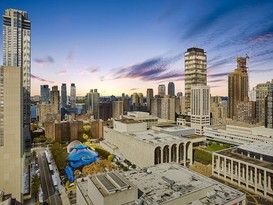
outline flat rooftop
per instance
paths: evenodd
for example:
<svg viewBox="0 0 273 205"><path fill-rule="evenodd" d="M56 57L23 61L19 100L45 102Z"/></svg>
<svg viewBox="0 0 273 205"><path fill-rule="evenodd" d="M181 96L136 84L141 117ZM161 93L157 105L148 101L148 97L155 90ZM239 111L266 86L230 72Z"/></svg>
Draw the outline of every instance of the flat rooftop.
<svg viewBox="0 0 273 205"><path fill-rule="evenodd" d="M104 197L109 196L107 195L116 194L114 193L125 191L130 189L130 190L134 188L130 182L129 182L117 172L108 172L106 173L101 173L94 175L90 176L90 179Z"/></svg>
<svg viewBox="0 0 273 205"><path fill-rule="evenodd" d="M214 180L197 173L177 164L173 163L166 163L158 165L151 167L149 167L147 171L142 170L138 171L133 171L125 172L124 175L125 177L143 192L141 199L146 202L150 204L163 204L170 201L174 200L178 200L182 204L192 204L191 202L195 202L194 204L198 204L202 205L209 204L224 204L240 198L244 199L245 195L241 192L229 187Z"/></svg>
<svg viewBox="0 0 273 205"><path fill-rule="evenodd" d="M242 145L237 147L224 150L217 152L219 154L239 160L247 163L254 164L261 167L271 169L269 170L273 170L273 162L270 163L269 161L261 160L260 159L258 155L257 157L259 158L255 158L247 156L241 153L238 153L237 150L238 148L243 150L252 152L264 155L264 153L272 152L272 145L273 147L272 143L263 143L264 147L260 144L252 143L254 144L248 144ZM272 155L269 155L269 159L272 158ZM267 151L266 149L270 149L271 151ZM256 150L254 149L257 148Z"/></svg>
<svg viewBox="0 0 273 205"><path fill-rule="evenodd" d="M132 124L143 123L138 121L137 121L133 119L132 119L125 118L120 120L116 120L114 121L120 122L126 124Z"/></svg>
<svg viewBox="0 0 273 205"><path fill-rule="evenodd" d="M144 130L146 131L141 131L132 133L128 133L128 134L136 139L145 143L154 144L160 144L165 143L163 144L170 142L175 142L188 141L188 138L184 137L179 137L153 130Z"/></svg>
<svg viewBox="0 0 273 205"><path fill-rule="evenodd" d="M273 143L250 143L252 144L248 144L240 145L238 148L251 152L264 155L273 157Z"/></svg>
<svg viewBox="0 0 273 205"><path fill-rule="evenodd" d="M88 195L88 182L87 177L83 177L85 178L78 179L77 182L77 187L81 193L84 197L83 197L85 200L87 204L93 205L93 204L89 196Z"/></svg>

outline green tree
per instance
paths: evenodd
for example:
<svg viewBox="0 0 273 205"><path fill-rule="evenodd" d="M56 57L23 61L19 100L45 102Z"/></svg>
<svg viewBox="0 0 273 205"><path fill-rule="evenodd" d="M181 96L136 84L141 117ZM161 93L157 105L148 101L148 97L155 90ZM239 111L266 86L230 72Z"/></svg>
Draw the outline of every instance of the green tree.
<svg viewBox="0 0 273 205"><path fill-rule="evenodd" d="M32 153L32 158L35 158L37 153L36 153L35 149Z"/></svg>
<svg viewBox="0 0 273 205"><path fill-rule="evenodd" d="M31 191L32 195L36 198L35 199L37 198L37 194L39 193L40 185L40 178L36 173L34 176L33 174L32 181Z"/></svg>

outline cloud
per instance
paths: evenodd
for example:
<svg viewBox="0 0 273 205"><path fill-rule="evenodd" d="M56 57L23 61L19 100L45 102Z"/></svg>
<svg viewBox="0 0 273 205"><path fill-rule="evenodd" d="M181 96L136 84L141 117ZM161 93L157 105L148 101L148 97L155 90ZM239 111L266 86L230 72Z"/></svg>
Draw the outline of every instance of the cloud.
<svg viewBox="0 0 273 205"><path fill-rule="evenodd" d="M121 78L139 79L145 81L156 81L166 79L177 78L175 77L181 76L182 78L182 72L174 71L170 71L172 67L172 65L176 63L177 61L182 60L182 54L177 54L179 55L163 57L160 56L145 60L145 61L131 65L126 67L122 67L115 69L112 70L111 76L113 76L112 79L123 79Z"/></svg>
<svg viewBox="0 0 273 205"><path fill-rule="evenodd" d="M70 62L74 59L74 55L75 51L74 49L70 49L68 54L65 59L65 61Z"/></svg>
<svg viewBox="0 0 273 205"><path fill-rule="evenodd" d="M100 71L100 67L99 66L96 66L92 67L84 69L80 69L80 72L79 70L78 75L92 74L96 73Z"/></svg>
<svg viewBox="0 0 273 205"><path fill-rule="evenodd" d="M208 83L214 83L225 82L227 80L225 79L216 79L214 80L209 80Z"/></svg>
<svg viewBox="0 0 273 205"><path fill-rule="evenodd" d="M39 65L43 66L51 64L55 62L53 58L54 57L52 57L48 55L47 57L43 58L38 58L34 59L34 62L38 64Z"/></svg>
<svg viewBox="0 0 273 205"><path fill-rule="evenodd" d="M273 33L271 32L272 33L263 34L259 36L257 36L251 40L252 42L257 43L262 42L273 39Z"/></svg>
<svg viewBox="0 0 273 205"><path fill-rule="evenodd" d="M261 69L257 70L259 69L251 70L250 69L250 73L261 73L272 72L273 70L273 68L268 68L270 69Z"/></svg>
<svg viewBox="0 0 273 205"><path fill-rule="evenodd" d="M208 77L212 77L210 78L217 77L228 76L228 74L232 73L230 72L225 72L221 73L209 74L208 73Z"/></svg>
<svg viewBox="0 0 273 205"><path fill-rule="evenodd" d="M31 78L39 81L48 83L52 83L52 84L56 82L48 80L47 80L39 77L32 74L31 73Z"/></svg>
<svg viewBox="0 0 273 205"><path fill-rule="evenodd" d="M61 75L62 76L67 74L67 70L65 69L60 71L59 71L55 74Z"/></svg>
<svg viewBox="0 0 273 205"><path fill-rule="evenodd" d="M130 91L139 90L139 88L133 88L131 89L130 90Z"/></svg>

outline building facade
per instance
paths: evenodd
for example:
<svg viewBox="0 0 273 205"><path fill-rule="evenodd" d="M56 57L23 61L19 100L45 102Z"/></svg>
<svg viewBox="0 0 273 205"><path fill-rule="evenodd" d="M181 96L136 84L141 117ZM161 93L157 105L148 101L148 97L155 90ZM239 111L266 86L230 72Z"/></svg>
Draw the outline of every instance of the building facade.
<svg viewBox="0 0 273 205"><path fill-rule="evenodd" d="M143 122L137 122L133 120L125 119L126 120L114 121L113 123L113 127L104 127L104 138L105 140L101 142L102 147L103 147L111 153L123 156L126 159L140 167L145 167L163 163L174 162L181 164L185 166L192 165L193 161L193 154L192 143L190 139L183 137L179 137L153 130L154 129L147 130L147 123Z"/></svg>
<svg viewBox="0 0 273 205"><path fill-rule="evenodd" d="M239 57L237 59L237 67L234 72L229 74L228 77L228 95L229 115L228 117L233 119L234 115L235 117L236 107L238 102L248 102L248 75L246 63L247 63L247 58Z"/></svg>
<svg viewBox="0 0 273 205"><path fill-rule="evenodd" d="M99 115L99 99L100 95L97 90L98 89L91 89L89 93L87 93L86 101L86 105L87 113L91 114L92 116L93 114L94 119L98 119Z"/></svg>
<svg viewBox="0 0 273 205"><path fill-rule="evenodd" d="M50 98L51 110L52 114L56 114L60 113L60 92L59 94L58 86L52 86L52 90L50 92Z"/></svg>
<svg viewBox="0 0 273 205"><path fill-rule="evenodd" d="M122 117L123 113L123 101L113 101L112 104L112 117L115 119L120 119Z"/></svg>
<svg viewBox="0 0 273 205"><path fill-rule="evenodd" d="M198 48L192 47L194 48L189 48L185 53L185 110L186 114L189 114L191 110L191 87L195 85L201 85L206 86L207 84L207 55L204 49Z"/></svg>
<svg viewBox="0 0 273 205"><path fill-rule="evenodd" d="M271 90L273 85L273 79L270 83L270 81L268 81L265 83L261 83L256 86L256 117L258 122L262 124L265 124L265 118L266 114L265 109L266 111L265 102L266 104L265 100L267 96L269 96Z"/></svg>
<svg viewBox="0 0 273 205"><path fill-rule="evenodd" d="M158 86L158 95L162 97L164 97L166 94L166 89L165 85L162 84Z"/></svg>
<svg viewBox="0 0 273 205"><path fill-rule="evenodd" d="M67 105L67 88L65 83L63 83L61 87L61 108L65 108Z"/></svg>
<svg viewBox="0 0 273 205"><path fill-rule="evenodd" d="M76 87L74 83L71 83L70 90L70 104L72 108L75 108L76 106Z"/></svg>
<svg viewBox="0 0 273 205"><path fill-rule="evenodd" d="M40 103L44 103L48 104L50 100L50 89L48 85L41 85L40 88Z"/></svg>
<svg viewBox="0 0 273 205"><path fill-rule="evenodd" d="M23 105L22 90L23 86L22 73L21 67L5 66L1 66L0 69L0 115L0 184L0 192L4 191L7 193L11 193L18 201L22 203L23 197L23 184L24 161L25 157L24 153L23 120L22 103Z"/></svg>
<svg viewBox="0 0 273 205"><path fill-rule="evenodd" d="M267 199L273 202L273 167L272 163L273 159L273 154L272 150L273 144L271 143L253 143L251 144L247 144L221 151L217 152L213 152L212 169L212 174L213 176L226 181L230 183Z"/></svg>
<svg viewBox="0 0 273 205"><path fill-rule="evenodd" d="M153 93L153 89L149 88L150 89L147 89L146 97L147 105L147 111L150 112L151 112L151 100L152 100L154 96Z"/></svg>
<svg viewBox="0 0 273 205"><path fill-rule="evenodd" d="M169 82L168 85L168 95L171 96L175 96L175 86L173 82Z"/></svg>
<svg viewBox="0 0 273 205"><path fill-rule="evenodd" d="M273 134L272 129L267 128L260 126L251 127L246 127L246 125L241 126L235 125L227 125L223 127L212 126L214 127L205 127L204 130L204 134L207 138L207 139L220 142L237 145L243 145L241 144L260 142L264 142L268 143L269 142L273 143Z"/></svg>
<svg viewBox="0 0 273 205"><path fill-rule="evenodd" d="M204 127L210 125L210 88L207 86L192 86L191 89L191 127L195 129L196 130L196 134L201 135L203 135L204 131Z"/></svg>

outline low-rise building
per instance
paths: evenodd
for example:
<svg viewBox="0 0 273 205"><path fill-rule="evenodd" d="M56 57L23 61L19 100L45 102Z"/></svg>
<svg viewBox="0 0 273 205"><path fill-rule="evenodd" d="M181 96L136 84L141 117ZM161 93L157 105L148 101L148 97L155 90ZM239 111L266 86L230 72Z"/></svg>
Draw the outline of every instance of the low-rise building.
<svg viewBox="0 0 273 205"><path fill-rule="evenodd" d="M245 204L245 194L207 177L204 176L177 164L173 163L166 163L150 167L146 170L124 172L124 174L127 180L134 184L138 189L140 194L137 204L180 205L182 204L187 205L204 205L208 204L213 205L220 204L224 205L239 204Z"/></svg>
<svg viewBox="0 0 273 205"><path fill-rule="evenodd" d="M232 125L225 125L227 126L209 127L205 127L204 130L204 136L205 136L210 140L222 142L237 145L246 144L244 143L261 142L273 142L273 134L272 129L263 127L263 126L248 125L248 128L246 125L242 126Z"/></svg>
<svg viewBox="0 0 273 205"><path fill-rule="evenodd" d="M112 153L120 155L138 166L143 167L152 166L156 164L166 163L170 162L174 162L185 165L191 165L193 161L193 154L192 143L191 139L184 137L180 136L176 136L158 131L153 129L147 130L147 123L134 121L135 120L123 119L124 120L114 121L113 123L113 127L104 127L104 141L101 142L102 147L103 147L108 151Z"/></svg>
<svg viewBox="0 0 273 205"><path fill-rule="evenodd" d="M137 199L138 195L137 188L131 183L123 177L117 172L109 172L107 173L102 173L83 178L77 180L76 193L76 199L77 205L110 205L133 204Z"/></svg>
<svg viewBox="0 0 273 205"><path fill-rule="evenodd" d="M132 112L127 112L127 115L123 116L123 117L128 119L132 119L136 121L145 122L147 123L147 127L150 128L154 125L156 125L158 122L158 117L155 117L151 115L147 112L134 111Z"/></svg>
<svg viewBox="0 0 273 205"><path fill-rule="evenodd" d="M212 175L218 178L245 189L269 200L273 202L273 143L253 143L251 144L247 144L213 153Z"/></svg>
<svg viewBox="0 0 273 205"><path fill-rule="evenodd" d="M119 205L121 204L132 205L208 205L206 204L215 205L231 205L235 204L240 205L245 205L246 195L239 191L212 179L204 176L175 163L165 163L139 170L135 170L121 173L116 172L109 172L90 176L77 180L76 192L77 198L77 205Z"/></svg>

